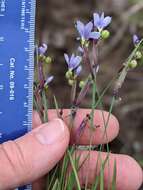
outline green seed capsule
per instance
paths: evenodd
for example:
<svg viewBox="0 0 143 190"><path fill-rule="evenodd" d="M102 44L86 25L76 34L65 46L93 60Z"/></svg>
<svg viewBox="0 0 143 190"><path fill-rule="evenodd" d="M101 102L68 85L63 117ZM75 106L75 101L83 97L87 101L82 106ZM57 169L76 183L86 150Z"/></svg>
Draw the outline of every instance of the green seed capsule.
<svg viewBox="0 0 143 190"><path fill-rule="evenodd" d="M48 90L49 86L47 85L44 86L45 90Z"/></svg>
<svg viewBox="0 0 143 190"><path fill-rule="evenodd" d="M73 74L71 70L68 70L66 73L66 78L69 79L71 78Z"/></svg>
<svg viewBox="0 0 143 190"><path fill-rule="evenodd" d="M45 56L43 55L39 55L38 57L39 61L45 61Z"/></svg>
<svg viewBox="0 0 143 190"><path fill-rule="evenodd" d="M51 57L47 56L49 57L46 57L45 62L46 64L50 64L52 61Z"/></svg>
<svg viewBox="0 0 143 190"><path fill-rule="evenodd" d="M138 64L136 60L132 60L128 65L128 67L132 69L136 68Z"/></svg>
<svg viewBox="0 0 143 190"><path fill-rule="evenodd" d="M85 86L85 82L84 81L80 81L79 86L81 88L83 88Z"/></svg>
<svg viewBox="0 0 143 190"><path fill-rule="evenodd" d="M74 80L68 80L68 84L71 86L73 86L74 82Z"/></svg>
<svg viewBox="0 0 143 190"><path fill-rule="evenodd" d="M141 59L142 57L142 53L139 51L137 51L135 55L136 59Z"/></svg>
<svg viewBox="0 0 143 190"><path fill-rule="evenodd" d="M110 32L107 30L103 30L101 33L102 40L103 39L108 39L110 36Z"/></svg>

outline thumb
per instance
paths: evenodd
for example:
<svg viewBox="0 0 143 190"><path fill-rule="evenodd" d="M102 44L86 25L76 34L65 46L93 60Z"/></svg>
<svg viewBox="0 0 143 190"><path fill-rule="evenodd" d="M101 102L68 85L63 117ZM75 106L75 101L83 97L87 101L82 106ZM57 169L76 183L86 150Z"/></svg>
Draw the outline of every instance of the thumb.
<svg viewBox="0 0 143 190"><path fill-rule="evenodd" d="M10 141L0 145L0 190L11 189L25 184L30 183L43 176L52 169L55 165L62 157L68 145L69 141L69 133L68 129L65 125L62 120L56 119L46 124L44 124L22 137L14 141Z"/></svg>

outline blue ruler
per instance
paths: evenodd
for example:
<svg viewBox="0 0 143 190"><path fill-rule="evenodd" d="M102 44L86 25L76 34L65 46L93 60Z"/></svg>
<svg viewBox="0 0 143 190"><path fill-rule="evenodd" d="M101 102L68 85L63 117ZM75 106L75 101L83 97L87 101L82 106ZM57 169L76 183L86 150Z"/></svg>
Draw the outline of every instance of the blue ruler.
<svg viewBox="0 0 143 190"><path fill-rule="evenodd" d="M17 138L23 135L31 129L32 125L32 118L33 82L34 60L34 43L35 21L35 14L36 0L0 0L0 143L4 142L8 140L12 140ZM21 188L18 188L18 190L23 190L30 189L30 186L26 186Z"/></svg>

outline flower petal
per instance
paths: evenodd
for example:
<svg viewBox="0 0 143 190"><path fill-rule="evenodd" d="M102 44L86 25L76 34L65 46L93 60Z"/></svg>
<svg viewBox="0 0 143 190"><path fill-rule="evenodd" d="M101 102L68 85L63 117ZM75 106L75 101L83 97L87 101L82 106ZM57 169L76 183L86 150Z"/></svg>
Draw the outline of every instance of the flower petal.
<svg viewBox="0 0 143 190"><path fill-rule="evenodd" d="M139 38L135 33L133 36L133 42L135 45L139 43L140 42Z"/></svg>
<svg viewBox="0 0 143 190"><path fill-rule="evenodd" d="M68 54L65 53L64 56L65 59L68 65L69 65L69 61L70 63L69 58Z"/></svg>
<svg viewBox="0 0 143 190"><path fill-rule="evenodd" d="M70 58L69 65L69 69L74 69L74 64L75 54L72 54Z"/></svg>
<svg viewBox="0 0 143 190"><path fill-rule="evenodd" d="M76 27L81 37L85 36L84 35L84 27L85 27L83 23L81 21L77 21L76 23Z"/></svg>
<svg viewBox="0 0 143 190"><path fill-rule="evenodd" d="M44 53L45 55L45 51L46 52L48 47L47 44L43 43L42 46L41 45L38 49L39 54L43 55Z"/></svg>
<svg viewBox="0 0 143 190"><path fill-rule="evenodd" d="M93 15L94 21L94 26L97 27L100 21L100 17L98 13L94 13Z"/></svg>
<svg viewBox="0 0 143 190"><path fill-rule="evenodd" d="M104 18L104 12L103 11L100 18L103 22Z"/></svg>
<svg viewBox="0 0 143 190"><path fill-rule="evenodd" d="M82 70L82 66L80 65L76 70L76 75L79 76L79 74L80 74Z"/></svg>
<svg viewBox="0 0 143 190"><path fill-rule="evenodd" d="M89 39L99 39L100 37L100 32L91 32L89 37L91 38Z"/></svg>
<svg viewBox="0 0 143 190"><path fill-rule="evenodd" d="M70 62L71 64L73 62L75 58L75 54L74 53L71 55Z"/></svg>
<svg viewBox="0 0 143 190"><path fill-rule="evenodd" d="M73 61L72 64L72 68L74 69L78 67L82 59L80 56L76 56Z"/></svg>
<svg viewBox="0 0 143 190"><path fill-rule="evenodd" d="M79 45L78 50L79 52L84 53L84 49L80 46Z"/></svg>
<svg viewBox="0 0 143 190"><path fill-rule="evenodd" d="M93 28L93 24L94 23L90 22L85 25L84 34L85 39L89 40L87 39L89 39L89 35L91 32Z"/></svg>
<svg viewBox="0 0 143 190"><path fill-rule="evenodd" d="M104 28L108 26L111 22L112 21L112 17L108 16L106 17L105 17L102 23L102 27Z"/></svg>
<svg viewBox="0 0 143 190"><path fill-rule="evenodd" d="M52 82L52 81L54 78L54 76L51 76L47 78L45 84L45 86Z"/></svg>

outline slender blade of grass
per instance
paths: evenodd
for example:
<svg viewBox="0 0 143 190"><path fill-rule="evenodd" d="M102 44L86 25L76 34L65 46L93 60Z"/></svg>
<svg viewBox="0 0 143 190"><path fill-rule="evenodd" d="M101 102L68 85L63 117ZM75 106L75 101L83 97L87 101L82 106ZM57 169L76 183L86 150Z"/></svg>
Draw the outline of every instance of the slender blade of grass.
<svg viewBox="0 0 143 190"><path fill-rule="evenodd" d="M48 101L46 95L46 91L45 88L42 92L42 98L44 109L44 123L48 122Z"/></svg>
<svg viewBox="0 0 143 190"><path fill-rule="evenodd" d="M72 167L75 180L77 186L77 190L81 190L80 184L77 172L75 166L74 161L69 150L67 151L70 162Z"/></svg>
<svg viewBox="0 0 143 190"><path fill-rule="evenodd" d="M52 188L52 190L60 190L59 187L59 182L57 178Z"/></svg>
<svg viewBox="0 0 143 190"><path fill-rule="evenodd" d="M100 173L100 190L104 190L104 172L103 163L101 164Z"/></svg>
<svg viewBox="0 0 143 190"><path fill-rule="evenodd" d="M59 106L55 95L52 97L54 98L54 102L56 111L58 117L61 118L61 116L59 112Z"/></svg>
<svg viewBox="0 0 143 190"><path fill-rule="evenodd" d="M54 169L52 175L51 174L51 179L49 180L49 184L47 184L47 190L53 189L51 188L54 183L55 180L56 182L56 176L59 166L57 165Z"/></svg>
<svg viewBox="0 0 143 190"><path fill-rule="evenodd" d="M114 165L113 174L112 185L111 190L116 190L116 175L117 171L116 166L116 161L115 159Z"/></svg>
<svg viewBox="0 0 143 190"><path fill-rule="evenodd" d="M69 156L68 158L67 151L64 157L61 169L60 176L60 181L59 179L60 186L62 190L66 188L64 187L67 186L67 181L65 181L67 177L66 174L67 176L67 169L70 161L69 160ZM69 150L71 154L72 156L74 152L74 147L71 147Z"/></svg>
<svg viewBox="0 0 143 190"><path fill-rule="evenodd" d="M107 161L108 163L109 157L109 153L107 153L107 155L104 161L102 163L100 151L99 154L97 161L97 165L98 164L100 159L101 161L101 167L102 171L101 171L99 176L95 176L95 181L92 186L91 190L95 190L99 187L97 186L100 185L102 189L103 187L104 189L104 171Z"/></svg>

